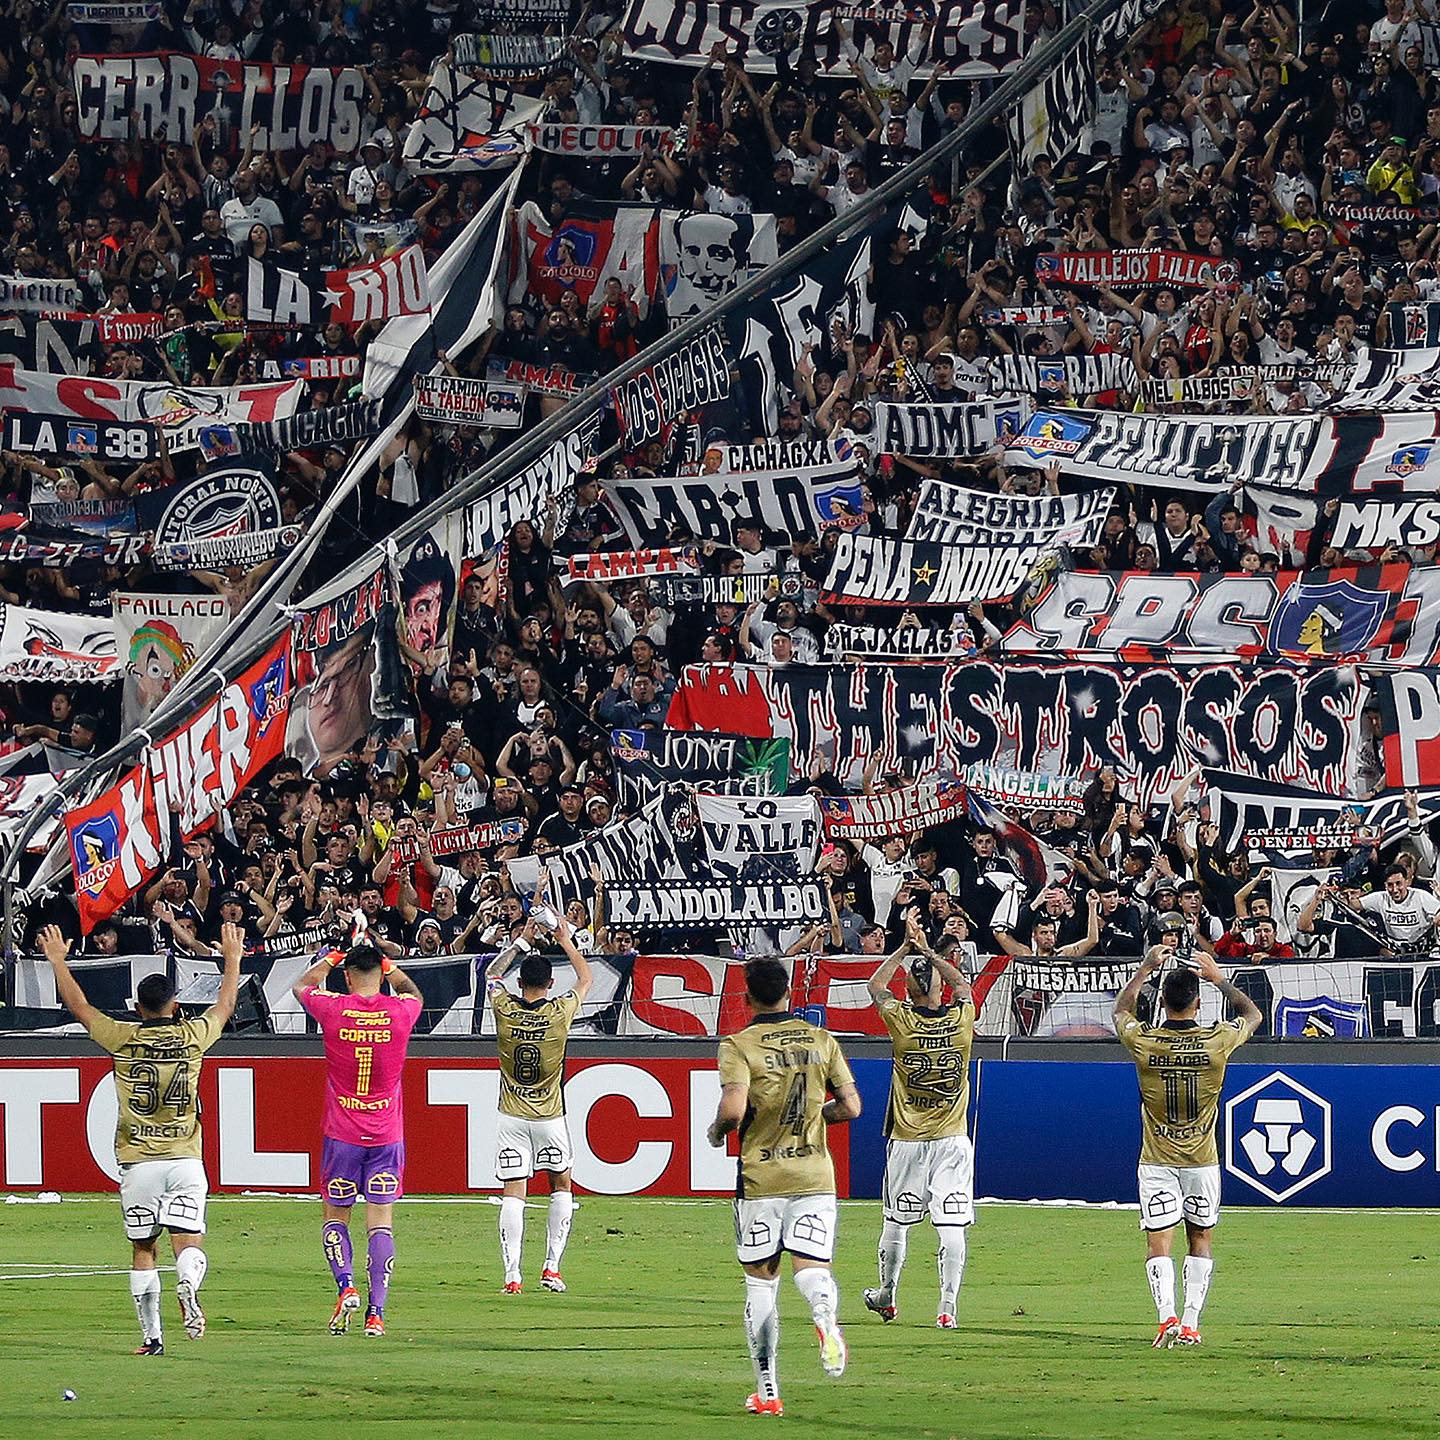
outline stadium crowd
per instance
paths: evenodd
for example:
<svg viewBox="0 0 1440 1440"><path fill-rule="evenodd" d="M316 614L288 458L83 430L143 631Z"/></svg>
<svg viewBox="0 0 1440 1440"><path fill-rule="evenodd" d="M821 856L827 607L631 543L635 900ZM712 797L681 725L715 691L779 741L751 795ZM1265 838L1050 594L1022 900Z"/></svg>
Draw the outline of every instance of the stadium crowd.
<svg viewBox="0 0 1440 1440"><path fill-rule="evenodd" d="M923 478L1021 496L1066 488L1062 466L1021 468L1000 453L961 463L877 453L874 405L920 395L936 401L989 393L991 357L1127 356L1140 380L1245 375L1256 365L1295 367L1292 378L1257 378L1212 413L1281 414L1310 408L1338 385L1304 368L1344 364L1384 338L1385 304L1435 292L1440 193L1440 95L1412 4L1331 6L1305 31L1282 4L1184 0L1098 62L1098 113L1076 154L1014 173L999 124L974 137L955 166L931 175L922 225L883 237L870 281L875 333L837 333L785 377L774 438L845 441L864 469L864 532L902 536ZM252 944L367 914L370 935L393 958L496 950L527 922L508 862L572 843L620 815L610 730L662 730L680 671L700 659L782 666L820 660L831 623L879 618L818 602L831 546L738 520L730 545L703 546L705 573L775 576L772 598L701 606L671 603L644 581L568 581L567 557L632 548L606 494L606 481L701 466L706 446L768 437L706 434L688 454L616 447L582 475L565 524L540 514L509 531L503 595L475 574L461 581L445 660L417 676L414 723L405 737L366 737L338 759L281 759L211 830L172 848L163 874L84 941L87 951L217 953L222 925L240 924ZM122 47L365 66L367 131L355 149L228 154L209 131L192 146L86 141L78 135L70 75L76 51L106 48L55 9L15 0L0 48L0 245L7 274L76 280L94 313L162 312L164 333L137 344L93 344L82 358L92 374L218 386L262 379L284 360L365 354L376 327L261 328L245 322L242 284L247 255L308 267L347 263L345 220L412 221L432 263L495 189L493 175L416 179L398 161L431 67L453 34L476 28L465 3L171 7ZM1023 882L1013 831L966 821L866 845L825 843L818 864L831 892L831 920L793 937L793 952L879 954L896 946L915 912L934 942L975 964L986 955L1137 957L1154 944L1190 943L1223 959L1281 963L1321 941L1339 956L1405 948L1414 937L1385 908L1413 885L1431 919L1435 848L1418 817L1400 840L1321 857L1372 931L1314 904L1293 928L1274 915L1268 866L1223 846L1193 776L1159 804L1142 804L1103 769L1054 807L1002 806L1051 859L1051 880ZM597 9L544 77L516 88L546 100L544 119L674 126L682 143L634 163L529 155L521 191L555 224L574 209L632 199L728 214L776 214L780 251L789 249L962 122L983 90L854 33L850 75L818 75L802 53L782 60L778 79L751 75L719 48L702 68L667 67L628 56L618 29ZM1222 572L1335 562L1322 523L1300 556L1264 549L1234 499L1124 486L1096 548L1067 557L1079 569ZM591 298L526 296L469 355L448 357L459 374L483 374L488 351L586 376L604 372L665 331L665 315L613 283ZM441 496L513 433L413 420L333 524L305 588L328 579L417 505ZM114 590L211 590L242 604L273 562L216 573L158 572L140 565L3 566L0 599L49 611L106 613ZM196 472L195 451L132 467L4 454L5 508L16 526L39 491L87 500L134 495ZM1035 279L1037 255L1128 247L1189 252L1223 262L1200 288L1072 289ZM9 731L94 756L120 731L116 690L13 684L3 694ZM354 443L285 455L276 477L287 524L306 525L352 454ZM959 650L993 656L1019 602L956 612ZM510 819L522 833L490 848L436 857L430 830ZM625 954L639 939L578 904L571 917L581 949ZM1048 404L1156 409L1141 392L1063 388ZM307 385L307 408L343 402L359 377ZM791 778L791 792L842 793L824 766ZM73 908L57 896L31 918L76 929ZM916 778L873 768L863 782L876 793ZM531 395L529 420L565 402ZM1059 20L1041 6L1038 38Z"/></svg>

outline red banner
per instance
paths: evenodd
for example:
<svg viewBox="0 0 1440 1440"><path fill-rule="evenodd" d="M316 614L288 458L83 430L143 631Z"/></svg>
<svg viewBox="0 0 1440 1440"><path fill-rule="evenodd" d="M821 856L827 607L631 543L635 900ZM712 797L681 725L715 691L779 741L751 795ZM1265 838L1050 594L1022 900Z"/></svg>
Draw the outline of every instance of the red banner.
<svg viewBox="0 0 1440 1440"><path fill-rule="evenodd" d="M1100 252L1044 253L1035 257L1035 276L1043 283L1050 285L1076 285L1106 287L1126 287L1164 285L1201 289L1235 280L1239 274L1234 262L1177 251L1132 249Z"/></svg>
<svg viewBox="0 0 1440 1440"><path fill-rule="evenodd" d="M430 313L431 305L422 247L411 245L375 263L326 272L324 298L330 304L329 319L343 325L356 326L397 316Z"/></svg>
<svg viewBox="0 0 1440 1440"><path fill-rule="evenodd" d="M720 1095L713 1058L650 1058L635 1060L573 1059L567 1067L566 1103L577 1189L596 1195L733 1195L735 1138L728 1152L710 1148L704 1136ZM318 1056L217 1057L206 1064L201 1081L205 1161L211 1189L224 1192L258 1190L312 1195L319 1187L324 1061ZM112 1147L116 1108L108 1056L0 1062L0 1182L7 1190L114 1191L117 1174ZM493 1173L499 1078L495 1060L412 1057L405 1070L406 1190L414 1194L457 1194L498 1191ZM841 1196L849 1194L849 1136L844 1125L828 1130Z"/></svg>
<svg viewBox="0 0 1440 1440"><path fill-rule="evenodd" d="M291 643L287 634L187 724L152 744L137 767L88 805L65 815L82 928L86 933L152 878L168 858L170 805L178 802L180 831L186 840L213 822L218 811L233 801L250 779L282 752L292 685Z"/></svg>

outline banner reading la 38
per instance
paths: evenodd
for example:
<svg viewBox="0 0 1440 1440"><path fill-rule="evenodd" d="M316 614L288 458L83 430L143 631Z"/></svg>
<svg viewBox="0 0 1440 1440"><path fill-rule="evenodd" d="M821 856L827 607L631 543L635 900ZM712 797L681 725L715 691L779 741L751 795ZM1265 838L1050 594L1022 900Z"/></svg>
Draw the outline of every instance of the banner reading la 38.
<svg viewBox="0 0 1440 1440"><path fill-rule="evenodd" d="M356 67L333 68L212 59L174 51L133 54L79 55L74 59L73 82L77 103L77 125L82 139L100 141L137 139L189 146L206 117L217 116L217 143L228 137L231 151L247 136L257 153L301 150L320 140L343 152L358 147L367 98L364 76Z"/></svg>
<svg viewBox="0 0 1440 1440"><path fill-rule="evenodd" d="M184 840L208 827L258 773L282 753L292 682L288 634L230 683L191 720L147 749L138 765L94 800L67 813L65 819L82 930L87 933L153 878L168 859L172 803L178 805L177 823Z"/></svg>
<svg viewBox="0 0 1440 1440"><path fill-rule="evenodd" d="M1147 802L1165 797L1197 762L1333 794L1356 794L1365 688L1351 666L1260 668L1238 664L1135 668L1094 663L1059 664L971 662L946 665L747 666L690 665L682 673L667 716L668 728L790 738L795 773L830 755L840 782L858 782L870 758L922 773L954 772L978 760L1018 770L1082 774L1113 765L1126 791ZM1436 763L1440 768L1440 701L1433 704Z"/></svg>

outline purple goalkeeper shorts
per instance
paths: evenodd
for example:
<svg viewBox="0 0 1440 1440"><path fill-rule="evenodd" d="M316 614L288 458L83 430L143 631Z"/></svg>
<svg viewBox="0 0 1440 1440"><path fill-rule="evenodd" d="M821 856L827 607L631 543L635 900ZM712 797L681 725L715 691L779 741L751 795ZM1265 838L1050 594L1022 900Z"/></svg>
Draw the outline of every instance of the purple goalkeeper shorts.
<svg viewBox="0 0 1440 1440"><path fill-rule="evenodd" d="M322 1151L322 1195L327 1202L337 1206L350 1206L358 1199L387 1205L403 1196L404 1142L374 1146L362 1146L324 1137Z"/></svg>

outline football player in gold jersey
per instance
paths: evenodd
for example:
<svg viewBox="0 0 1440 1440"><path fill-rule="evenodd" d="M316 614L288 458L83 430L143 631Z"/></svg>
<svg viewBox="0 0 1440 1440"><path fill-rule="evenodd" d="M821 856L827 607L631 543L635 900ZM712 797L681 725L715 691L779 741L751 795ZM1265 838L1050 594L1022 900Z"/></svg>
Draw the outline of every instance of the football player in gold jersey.
<svg viewBox="0 0 1440 1440"><path fill-rule="evenodd" d="M1225 1071L1230 1055L1255 1033L1262 1015L1251 1000L1227 980L1211 956L1200 954L1165 975L1160 995L1165 1017L1159 1024L1143 1024L1135 1013L1140 989L1172 953L1165 945L1153 947L1114 1005L1116 1033L1136 1063L1139 1081L1143 1139L1138 1171L1141 1227L1147 1232L1147 1274L1159 1324L1154 1347L1201 1344L1199 1322L1212 1275L1211 1232L1219 1217L1220 1179L1216 1126ZM1198 1024L1201 978L1217 987L1236 1018L1204 1026ZM1184 1219L1189 1249L1184 1264L1184 1311L1177 1316L1172 1248L1174 1229Z"/></svg>
<svg viewBox="0 0 1440 1440"><path fill-rule="evenodd" d="M882 1233L879 1245L880 1286L864 1291L865 1304L888 1324L897 1317L896 1291L906 1255L909 1227L929 1216L939 1238L938 1261L940 1284L936 1328L954 1329L966 1255L966 1227L973 1223L973 1151L967 1132L970 1057L975 1017L970 984L956 967L932 948L914 916L908 920L906 944L882 962L868 984L869 995L891 1037L893 1050L892 1078L884 1131L887 1141ZM912 953L904 1001L898 1000L888 988L907 951ZM942 1005L943 988L950 985L954 1003Z"/></svg>
<svg viewBox="0 0 1440 1440"><path fill-rule="evenodd" d="M717 1051L721 1098L707 1137L718 1148L737 1129L740 1138L735 1215L737 1254L746 1278L745 1327L758 1389L745 1402L753 1414L783 1414L778 1378L780 1255L790 1252L795 1282L809 1305L820 1342L822 1369L832 1378L843 1374L848 1353L838 1320L838 1291L831 1273L837 1214L834 1169L827 1145L826 1126L855 1119L862 1109L851 1072L832 1034L788 1013L790 969L776 958L750 960L746 966L747 1002L753 1018L744 1029L721 1040Z"/></svg>
<svg viewBox="0 0 1440 1440"><path fill-rule="evenodd" d="M130 1285L143 1340L137 1355L164 1354L156 1244L162 1229L170 1232L178 1279L176 1293L186 1334L196 1340L205 1334L205 1318L197 1297L208 1267L203 1242L208 1185L203 1165L198 1087L203 1058L235 1011L245 934L239 925L221 926L222 978L216 1002L197 1019L180 1018L172 981L162 973L145 977L135 989L139 1023L114 1021L89 1004L67 964L71 945L57 926L46 926L37 938L54 972L58 997L96 1043L113 1055L118 1114L116 1147L124 1225L133 1250Z"/></svg>
<svg viewBox="0 0 1440 1440"><path fill-rule="evenodd" d="M572 942L570 923L557 915L556 940L576 972L575 984L562 995L550 996L553 974L551 959L535 950L536 923L528 922L520 938L496 956L487 973L487 994L496 1022L500 1079L496 1174L503 1187L499 1223L505 1294L521 1294L525 1194L529 1181L538 1169L549 1173L551 1188L547 1222L547 1250L540 1283L547 1291L564 1292L560 1264L569 1235L574 1206L571 1180L572 1148L565 1117L563 1090L565 1054L571 1026L592 984L590 964ZM519 998L505 988L500 977L519 953Z"/></svg>

